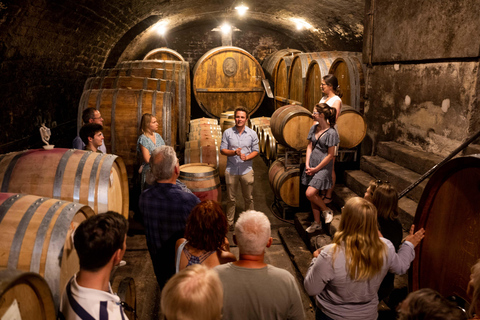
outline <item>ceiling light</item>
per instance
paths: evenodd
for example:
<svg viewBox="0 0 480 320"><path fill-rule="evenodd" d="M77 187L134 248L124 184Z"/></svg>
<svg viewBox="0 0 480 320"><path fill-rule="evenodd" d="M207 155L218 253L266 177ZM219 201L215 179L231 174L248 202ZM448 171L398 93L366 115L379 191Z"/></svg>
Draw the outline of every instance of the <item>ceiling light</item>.
<svg viewBox="0 0 480 320"><path fill-rule="evenodd" d="M231 32L231 26L229 24L225 23L220 27L222 32L222 33L227 34Z"/></svg>
<svg viewBox="0 0 480 320"><path fill-rule="evenodd" d="M241 6L236 6L235 8L240 16L243 16L249 8L247 7L243 4L239 5Z"/></svg>

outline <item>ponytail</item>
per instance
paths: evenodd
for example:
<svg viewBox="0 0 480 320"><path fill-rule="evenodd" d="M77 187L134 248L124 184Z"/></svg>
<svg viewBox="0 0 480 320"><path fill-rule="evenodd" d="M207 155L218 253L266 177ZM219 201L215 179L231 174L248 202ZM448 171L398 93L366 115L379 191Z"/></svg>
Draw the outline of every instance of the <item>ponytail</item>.
<svg viewBox="0 0 480 320"><path fill-rule="evenodd" d="M324 76L323 79L327 85L331 86L333 88L333 92L338 96L341 98L343 95L343 94L340 89L340 87L338 84L338 80L335 75L331 74L328 74Z"/></svg>
<svg viewBox="0 0 480 320"><path fill-rule="evenodd" d="M325 117L325 119L330 125L333 128L336 123L336 117L337 111L335 108L331 107L325 103L319 103L317 104L316 104L315 108L319 113L323 113Z"/></svg>

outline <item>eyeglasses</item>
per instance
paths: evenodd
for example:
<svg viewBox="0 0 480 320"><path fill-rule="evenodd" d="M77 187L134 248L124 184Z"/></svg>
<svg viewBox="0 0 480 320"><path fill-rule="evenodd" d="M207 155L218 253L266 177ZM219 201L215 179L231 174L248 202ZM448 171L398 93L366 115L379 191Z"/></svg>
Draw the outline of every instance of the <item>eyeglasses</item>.
<svg viewBox="0 0 480 320"><path fill-rule="evenodd" d="M311 114L315 115L320 113L319 112L314 112Z"/></svg>

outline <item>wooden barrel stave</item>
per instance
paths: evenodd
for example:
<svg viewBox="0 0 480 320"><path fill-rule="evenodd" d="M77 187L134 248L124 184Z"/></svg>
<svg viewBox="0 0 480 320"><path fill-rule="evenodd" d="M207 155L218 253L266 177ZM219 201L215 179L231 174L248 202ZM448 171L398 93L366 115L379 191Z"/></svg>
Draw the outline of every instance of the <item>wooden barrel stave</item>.
<svg viewBox="0 0 480 320"><path fill-rule="evenodd" d="M0 268L16 269L38 273L44 277L52 292L55 303L58 306L62 290L68 281L79 269L78 257L74 248L71 236L73 232L80 223L96 213L86 205L55 199L31 195L8 193L0 193L0 211L1 215L0 234Z"/></svg>
<svg viewBox="0 0 480 320"><path fill-rule="evenodd" d="M3 319L21 319L14 316L19 316L23 319L49 320L56 319L56 309L51 292L46 282L40 275L29 272L24 272L17 270L2 270L0 273L0 317ZM9 310L9 316L6 315L7 310ZM19 313L12 312L15 310Z"/></svg>
<svg viewBox="0 0 480 320"><path fill-rule="evenodd" d="M180 171L179 180L183 182L194 194L198 196L200 200L212 200L221 202L221 190L220 179L218 169L210 165L202 163L193 163L180 166Z"/></svg>
<svg viewBox="0 0 480 320"><path fill-rule="evenodd" d="M272 133L276 140L285 146L290 147L296 150L302 150L306 149L308 142L307 138L309 130L313 124L312 114L306 109L300 106L292 105L287 105L276 110L271 117L271 127Z"/></svg>
<svg viewBox="0 0 480 320"><path fill-rule="evenodd" d="M340 147L347 149L353 148L362 142L366 135L367 131L367 126L366 122L364 118L360 113L350 106L344 105L342 109L341 113L337 120L339 137L340 137Z"/></svg>
<svg viewBox="0 0 480 320"><path fill-rule="evenodd" d="M171 49L164 47L160 48L157 48L150 51L146 54L143 60L156 60L185 61L185 60L181 54Z"/></svg>
<svg viewBox="0 0 480 320"><path fill-rule="evenodd" d="M122 159L116 155L95 153L81 150L56 148L51 150L37 149L11 153L2 158L0 165L1 192L24 193L87 204L97 212L116 211L128 218L129 199L127 173Z"/></svg>
<svg viewBox="0 0 480 320"><path fill-rule="evenodd" d="M321 99L323 95L321 84L322 78L329 73L330 68L333 62L333 58L316 58L311 61L308 67L306 76L305 81L304 96L302 105L306 108L312 112L314 107Z"/></svg>

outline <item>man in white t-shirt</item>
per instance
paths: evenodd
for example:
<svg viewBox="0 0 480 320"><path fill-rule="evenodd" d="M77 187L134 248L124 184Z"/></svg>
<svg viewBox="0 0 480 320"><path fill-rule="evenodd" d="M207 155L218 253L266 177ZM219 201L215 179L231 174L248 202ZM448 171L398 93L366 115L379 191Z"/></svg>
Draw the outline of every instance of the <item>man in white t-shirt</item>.
<svg viewBox="0 0 480 320"><path fill-rule="evenodd" d="M110 275L114 267L119 264L126 250L126 236L128 228L128 223L124 217L118 213L109 211L92 217L82 222L75 231L74 238L74 245L80 261L80 271L70 279L65 289L60 302L59 319L72 320L82 320L86 319L97 320L127 320L119 297L112 292L109 281Z"/></svg>

